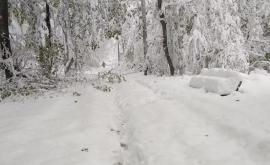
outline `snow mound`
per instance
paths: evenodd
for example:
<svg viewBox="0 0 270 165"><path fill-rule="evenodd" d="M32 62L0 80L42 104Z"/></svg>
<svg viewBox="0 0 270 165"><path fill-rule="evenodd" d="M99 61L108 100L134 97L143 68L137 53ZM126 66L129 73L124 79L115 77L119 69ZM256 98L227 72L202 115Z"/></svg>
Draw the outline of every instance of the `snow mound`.
<svg viewBox="0 0 270 165"><path fill-rule="evenodd" d="M214 68L216 69L203 69L200 75L196 76L193 77L190 81L190 87L197 88L203 88L207 92L217 93L221 95L228 95L237 90L240 86L243 80L239 73L234 71L222 69Z"/></svg>

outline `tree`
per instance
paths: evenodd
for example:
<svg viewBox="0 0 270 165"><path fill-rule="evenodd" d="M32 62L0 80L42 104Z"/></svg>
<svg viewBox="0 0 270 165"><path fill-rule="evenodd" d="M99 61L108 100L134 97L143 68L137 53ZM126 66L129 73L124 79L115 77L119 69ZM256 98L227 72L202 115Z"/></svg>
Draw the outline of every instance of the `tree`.
<svg viewBox="0 0 270 165"><path fill-rule="evenodd" d="M51 40L52 36L52 32L51 23L50 24L51 18L50 7L47 0L46 1L46 18L45 19L46 25L48 29L48 44L51 48L52 45Z"/></svg>
<svg viewBox="0 0 270 165"><path fill-rule="evenodd" d="M8 17L8 0L0 0L0 36L0 51L3 53L2 58L3 60L7 60L10 56L11 52L11 49L9 35L9 31L8 24L9 26ZM13 73L10 68L5 62L3 65L4 67L6 79L9 79L13 77Z"/></svg>
<svg viewBox="0 0 270 165"><path fill-rule="evenodd" d="M158 6L160 21L162 27L163 35L163 47L165 55L166 58L170 69L170 73L172 77L173 76L175 71L175 68L174 68L172 60L169 53L168 45L167 28L165 17L165 15L163 11L162 10L162 0L158 0Z"/></svg>
<svg viewBox="0 0 270 165"><path fill-rule="evenodd" d="M147 29L146 14L146 7L145 0L141 0L141 4L142 16L143 32L143 44L144 48L143 46L144 50L144 61L148 60L147 59L146 57L147 55L147 51L148 47L147 42ZM148 70L148 66L146 66L144 73L144 75L147 75Z"/></svg>

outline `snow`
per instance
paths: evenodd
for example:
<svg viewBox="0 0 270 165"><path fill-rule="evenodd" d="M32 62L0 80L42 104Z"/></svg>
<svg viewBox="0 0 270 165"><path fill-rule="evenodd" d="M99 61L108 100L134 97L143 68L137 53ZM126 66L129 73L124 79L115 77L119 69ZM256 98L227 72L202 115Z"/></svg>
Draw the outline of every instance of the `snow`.
<svg viewBox="0 0 270 165"><path fill-rule="evenodd" d="M166 78L159 78L151 77L143 78L134 76L132 81L125 85L118 95L123 96L118 99L123 100L122 104L128 123L125 129L129 130L125 139L133 148L125 154L134 159L127 158L126 164L151 164L155 165L174 164L179 164L236 165L240 164L251 165L255 165L268 164L270 159L269 126L269 92L264 91L270 89L269 82L269 76L256 75L246 78L241 93L238 92L226 98L196 90L188 87L190 77Z"/></svg>
<svg viewBox="0 0 270 165"><path fill-rule="evenodd" d="M196 76L193 77L190 81L190 86L194 88L202 88L206 90L204 91L210 92L217 93L221 95L228 95L235 91L238 87L239 83L243 81L240 74L234 71L222 69L215 68L213 69L203 69L200 75Z"/></svg>
<svg viewBox="0 0 270 165"><path fill-rule="evenodd" d="M216 93L223 95L227 95L232 94L230 93L236 90L237 86L235 86L231 83L230 79L217 77L205 76L196 76L192 78L190 82L190 86L194 88L203 88L206 90L204 91Z"/></svg>
<svg viewBox="0 0 270 165"><path fill-rule="evenodd" d="M257 69L259 69L267 71L269 74L270 72L270 62L268 61L259 61L255 62L250 68L250 71Z"/></svg>
<svg viewBox="0 0 270 165"><path fill-rule="evenodd" d="M103 42L98 49L94 52L94 56L98 57L101 66L102 62L105 62L106 66L106 67L111 69L116 67L118 64L118 41L115 39L111 39Z"/></svg>
<svg viewBox="0 0 270 165"><path fill-rule="evenodd" d="M230 96L225 97L188 87L191 76L175 77L160 77L150 76L144 77L141 73L126 75L127 82L112 85L114 89L109 94L97 90L88 85L72 87L63 93L58 93L58 97L48 98L30 99L23 102L6 102L0 104L0 164L14 165L18 164L23 165L34 164L38 165L47 164L57 165L62 164L83 165L81 164L102 165L177 165L181 164L196 165L237 165L241 164L250 165L268 165L270 161L270 113L269 109L270 105L270 76L254 72L249 75L242 75L244 83L239 92L233 92ZM74 91L81 92L82 96L71 96ZM86 147L88 151L81 151Z"/></svg>
<svg viewBox="0 0 270 165"><path fill-rule="evenodd" d="M234 78L240 81L242 81L242 79L240 73L236 72L237 71L228 70L220 68L216 68L208 69L204 68L206 69L202 69L201 74L201 75L210 76L220 77L229 78L233 77Z"/></svg>
<svg viewBox="0 0 270 165"><path fill-rule="evenodd" d="M46 98L35 100L28 100L24 102L13 102L2 104L0 106L0 164L4 165L23 164L27 165L31 164L40 165L52 164L59 165L59 164L72 165L78 164L82 165L91 164L95 165L112 164L114 157L113 152L119 148L117 136L110 130L114 123L114 110L113 101L106 95L100 92L96 92L95 88L89 87L82 88L75 91L77 91L83 95L79 97L72 96L72 92L59 94L59 97L53 98ZM83 152L84 147L88 149L88 152Z"/></svg>

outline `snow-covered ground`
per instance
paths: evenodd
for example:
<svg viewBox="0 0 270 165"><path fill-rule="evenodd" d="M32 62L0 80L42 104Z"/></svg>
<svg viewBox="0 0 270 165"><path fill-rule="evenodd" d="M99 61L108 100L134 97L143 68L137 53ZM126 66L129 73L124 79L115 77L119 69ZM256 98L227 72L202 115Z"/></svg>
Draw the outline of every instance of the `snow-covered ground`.
<svg viewBox="0 0 270 165"><path fill-rule="evenodd" d="M114 105L112 99L104 93L98 92L93 88L89 86L84 88L77 89L78 92L83 91L81 96L74 97L71 91L65 94L61 94L56 98L52 98L33 100L28 100L22 103L6 103L0 105L0 164L3 165L44 165L53 164L57 165L94 164L110 164L114 157L114 152L119 148L117 144L119 138L109 130L114 124Z"/></svg>
<svg viewBox="0 0 270 165"><path fill-rule="evenodd" d="M190 76L178 77L159 77L151 76L145 77L138 73L127 75L127 82L113 85L113 92L105 93L97 90L88 85L69 89L64 93L58 93L59 97L49 98L30 99L23 102L6 102L0 104L0 165L48 165L90 165L180 165L269 165L270 159L270 76L261 74L246 75L241 90L229 96L224 97L198 89L189 88ZM80 92L82 96L72 96L73 91Z"/></svg>

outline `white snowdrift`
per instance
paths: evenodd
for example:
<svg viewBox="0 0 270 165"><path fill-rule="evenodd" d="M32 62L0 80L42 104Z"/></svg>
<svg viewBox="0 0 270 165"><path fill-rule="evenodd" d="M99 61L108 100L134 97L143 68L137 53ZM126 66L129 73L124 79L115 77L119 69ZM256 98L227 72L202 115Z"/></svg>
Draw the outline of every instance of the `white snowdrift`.
<svg viewBox="0 0 270 165"><path fill-rule="evenodd" d="M203 88L207 92L217 93L221 95L228 95L237 90L237 89L243 80L242 79L240 75L240 73L234 71L222 69L215 68L213 69L203 69L200 75L196 76L193 77L190 81L190 87L197 88Z"/></svg>

